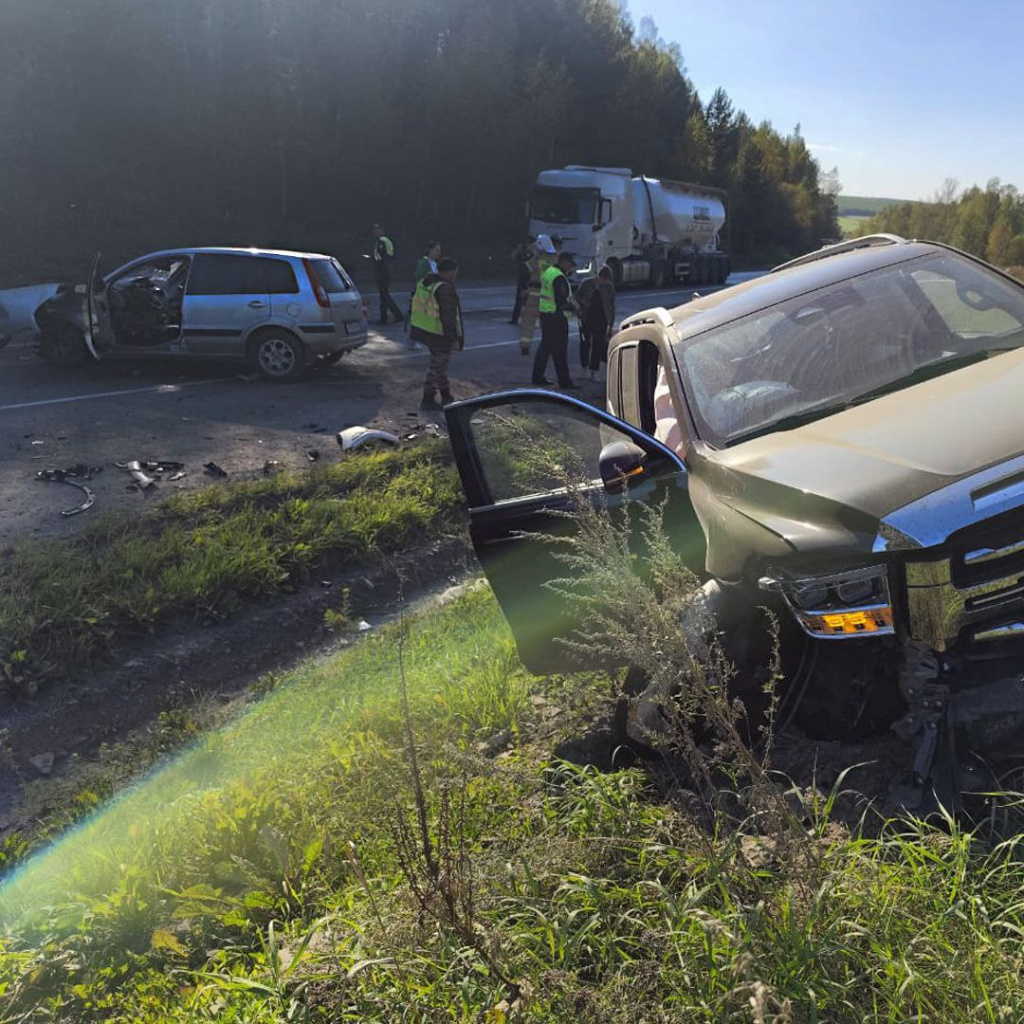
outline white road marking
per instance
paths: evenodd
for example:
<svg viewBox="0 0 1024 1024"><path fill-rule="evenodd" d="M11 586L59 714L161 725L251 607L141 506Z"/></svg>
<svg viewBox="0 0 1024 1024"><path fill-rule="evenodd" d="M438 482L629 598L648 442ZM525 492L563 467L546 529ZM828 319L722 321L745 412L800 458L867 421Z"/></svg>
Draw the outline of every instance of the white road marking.
<svg viewBox="0 0 1024 1024"><path fill-rule="evenodd" d="M0 412L12 411L95 399L112 398L123 396L150 392L161 393L175 393L186 387L223 383L235 378L222 378L201 381L187 382L180 384L167 384L138 388L48 399L0 406Z"/></svg>

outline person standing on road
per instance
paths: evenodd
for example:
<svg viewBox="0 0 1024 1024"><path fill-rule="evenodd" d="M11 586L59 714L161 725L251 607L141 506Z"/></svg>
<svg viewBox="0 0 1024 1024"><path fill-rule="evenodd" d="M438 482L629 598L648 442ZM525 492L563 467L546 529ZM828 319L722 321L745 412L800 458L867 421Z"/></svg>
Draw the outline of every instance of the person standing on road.
<svg viewBox="0 0 1024 1024"><path fill-rule="evenodd" d="M400 308L390 294L391 274L391 266L395 256L394 245L379 224L373 224L374 235L373 260L375 283L378 289L380 305L380 325L386 325L388 312L392 313L396 322L404 322L404 317Z"/></svg>
<svg viewBox="0 0 1024 1024"><path fill-rule="evenodd" d="M528 237L513 249L510 255L516 265L517 275L516 292L513 309L509 323L517 326L523 305L529 293L529 289L532 272L531 262L535 256L533 246L536 240L532 235Z"/></svg>
<svg viewBox="0 0 1024 1024"><path fill-rule="evenodd" d="M410 338L425 345L431 353L420 408L425 411L436 411L453 400L448 375L448 366L452 352L463 350L464 332L460 300L455 285L458 273L458 263L449 256L438 261L436 273L428 273L419 283L413 296ZM440 392L441 405L436 400Z"/></svg>
<svg viewBox="0 0 1024 1024"><path fill-rule="evenodd" d="M440 257L441 251L441 242L431 240L427 244L415 267L413 285L409 298L409 310L404 324L407 332L409 329L413 296L421 280L429 273L437 273L437 261Z"/></svg>
<svg viewBox="0 0 1024 1024"><path fill-rule="evenodd" d="M545 375L549 358L554 362L558 385L563 389L575 388L568 366L568 318L576 307L567 275L575 268L575 261L571 254L560 251L554 264L542 273L539 306L541 329L541 341L533 363L532 384L540 386L551 384Z"/></svg>
<svg viewBox="0 0 1024 1024"><path fill-rule="evenodd" d="M598 280L596 276L590 276L581 281L575 291L574 295L580 314L578 320L579 344L579 360L581 369L586 369L589 364L591 345L591 339L589 331L589 322L585 315L592 297L597 291Z"/></svg>
<svg viewBox="0 0 1024 1024"><path fill-rule="evenodd" d="M598 272L595 284L586 302L576 294L580 309L581 337L585 334L589 341L587 359L582 361L590 380L598 380L601 363L607 363L608 343L614 328L616 295L612 271L607 265L603 265Z"/></svg>
<svg viewBox="0 0 1024 1024"><path fill-rule="evenodd" d="M520 313L520 354L527 357L530 353L535 327L538 320L541 279L544 272L556 262L557 250L552 240L546 233L537 236L533 258L529 262L530 276L527 295Z"/></svg>

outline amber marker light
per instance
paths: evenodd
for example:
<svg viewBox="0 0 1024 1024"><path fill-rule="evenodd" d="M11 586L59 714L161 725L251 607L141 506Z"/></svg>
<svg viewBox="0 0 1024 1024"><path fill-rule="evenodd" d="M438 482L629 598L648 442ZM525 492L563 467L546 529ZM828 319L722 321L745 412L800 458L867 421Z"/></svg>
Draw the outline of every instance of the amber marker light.
<svg viewBox="0 0 1024 1024"><path fill-rule="evenodd" d="M893 631L894 619L891 606L880 606L873 608L812 614L798 613L798 617L806 630L811 634L824 637L861 635Z"/></svg>

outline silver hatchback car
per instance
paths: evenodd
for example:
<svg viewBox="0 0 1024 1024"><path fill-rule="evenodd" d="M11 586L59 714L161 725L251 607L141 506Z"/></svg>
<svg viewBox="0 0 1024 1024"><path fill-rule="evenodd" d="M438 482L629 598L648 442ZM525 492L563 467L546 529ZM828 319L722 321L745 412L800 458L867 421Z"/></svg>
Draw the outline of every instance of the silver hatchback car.
<svg viewBox="0 0 1024 1024"><path fill-rule="evenodd" d="M56 295L36 309L40 354L51 363L70 366L87 358L184 356L249 362L266 378L277 381L298 380L311 365L330 365L368 340L362 298L340 263L331 256L280 250L227 248L170 249L141 256L103 277L98 273L99 256L94 262L88 286L61 286Z"/></svg>

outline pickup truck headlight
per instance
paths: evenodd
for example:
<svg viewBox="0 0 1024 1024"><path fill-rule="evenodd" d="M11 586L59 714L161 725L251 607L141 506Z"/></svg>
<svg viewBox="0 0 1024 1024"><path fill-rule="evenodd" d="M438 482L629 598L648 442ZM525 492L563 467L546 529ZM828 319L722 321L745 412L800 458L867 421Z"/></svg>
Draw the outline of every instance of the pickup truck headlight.
<svg viewBox="0 0 1024 1024"><path fill-rule="evenodd" d="M780 577L765 577L760 582L761 589L781 592L801 626L809 635L820 638L843 639L857 636L893 634L894 620L887 574L884 565L825 577L798 579Z"/></svg>

